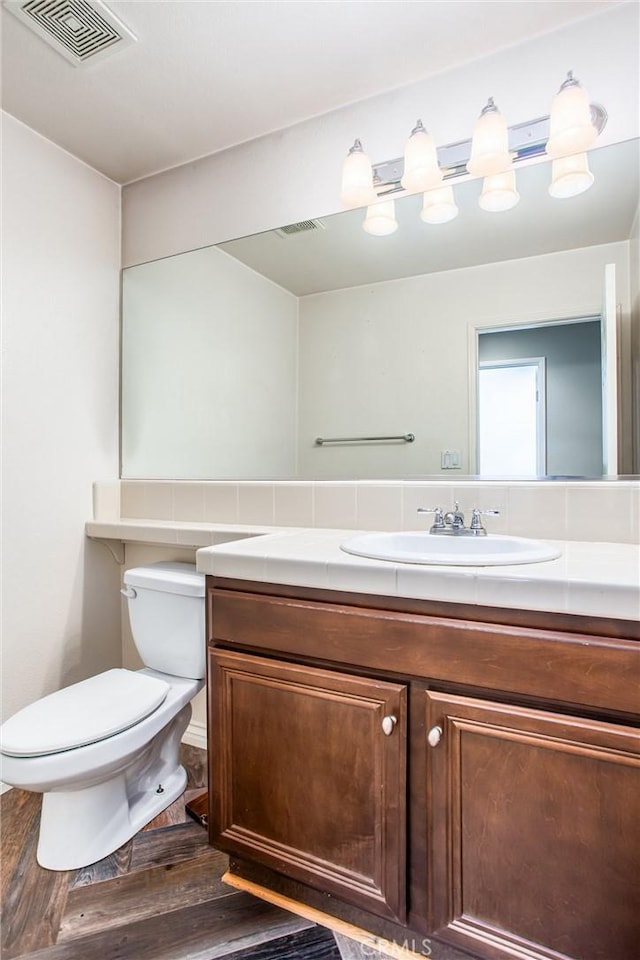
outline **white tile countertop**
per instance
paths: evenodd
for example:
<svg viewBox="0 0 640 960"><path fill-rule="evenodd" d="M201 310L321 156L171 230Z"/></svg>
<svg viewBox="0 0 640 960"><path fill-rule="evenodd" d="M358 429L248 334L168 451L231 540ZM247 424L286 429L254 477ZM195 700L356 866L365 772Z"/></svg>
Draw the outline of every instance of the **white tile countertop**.
<svg viewBox="0 0 640 960"><path fill-rule="evenodd" d="M280 527L252 524L241 524L170 520L121 518L112 520L89 520L85 525L85 533L92 539L169 546L201 547L249 538L280 531Z"/></svg>
<svg viewBox="0 0 640 960"><path fill-rule="evenodd" d="M640 547L635 544L565 541L549 541L561 551L560 558L551 561L505 566L467 566L461 567L392 562L356 557L341 551L340 544L362 530L290 529L286 531L272 532L197 550L197 567L201 572L222 577L350 592L475 604L498 607L527 609L634 620L640 619Z"/></svg>

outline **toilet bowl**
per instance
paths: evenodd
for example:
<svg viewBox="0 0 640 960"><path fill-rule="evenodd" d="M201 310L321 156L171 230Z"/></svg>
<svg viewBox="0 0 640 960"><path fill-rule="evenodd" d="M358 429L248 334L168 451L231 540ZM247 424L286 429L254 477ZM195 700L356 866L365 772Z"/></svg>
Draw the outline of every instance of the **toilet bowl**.
<svg viewBox="0 0 640 960"><path fill-rule="evenodd" d="M186 773L179 760L179 746L191 716L191 700L203 688L205 667L204 579L190 563L159 563L125 572L124 579L133 637L146 666L138 671L114 669L53 693L20 711L0 728L1 780L10 785L44 794L37 854L39 865L55 871L84 867L112 853L179 796L186 786Z"/></svg>

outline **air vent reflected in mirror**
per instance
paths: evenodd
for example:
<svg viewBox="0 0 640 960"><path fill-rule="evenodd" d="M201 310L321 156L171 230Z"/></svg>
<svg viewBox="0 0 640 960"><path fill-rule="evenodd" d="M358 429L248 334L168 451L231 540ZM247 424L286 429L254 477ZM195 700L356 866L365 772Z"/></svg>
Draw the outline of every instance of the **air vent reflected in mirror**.
<svg viewBox="0 0 640 960"><path fill-rule="evenodd" d="M325 229L324 224L318 220L306 220L284 226L275 230L274 233L284 238L299 234Z"/></svg>

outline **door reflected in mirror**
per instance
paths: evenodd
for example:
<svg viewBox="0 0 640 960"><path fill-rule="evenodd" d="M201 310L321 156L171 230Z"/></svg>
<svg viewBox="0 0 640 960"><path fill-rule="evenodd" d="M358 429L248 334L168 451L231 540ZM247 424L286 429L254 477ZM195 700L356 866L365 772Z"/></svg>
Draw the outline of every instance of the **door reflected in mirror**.
<svg viewBox="0 0 640 960"><path fill-rule="evenodd" d="M546 462L545 369L545 357L512 360L480 361L478 375L478 475L486 477L499 476L520 477L545 476L547 472Z"/></svg>
<svg viewBox="0 0 640 960"><path fill-rule="evenodd" d="M450 480L477 473L477 407L478 331L526 328L581 318L599 340L603 313L602 278L607 264L613 264L617 275L614 305L619 307L619 403L603 402L600 378L588 403L591 451L576 459L571 450L585 402L575 398L562 374L566 402L546 413L546 476L587 476L631 472L631 304L638 295L630 265L634 221L638 208L638 140L593 150L589 159L596 180L591 191L569 200L556 201L547 195L551 164L543 163L518 170L519 206L500 215L479 210L480 181L461 182L455 188L460 214L455 221L437 226L421 222L417 212L421 198L408 195L397 202L398 231L390 237L372 237L362 230L363 209L307 221L294 231L277 230L129 268L123 272L122 364L122 475L126 478L222 479L343 479L439 477ZM401 435L414 433L415 443L363 442L318 446L316 436L361 437ZM570 420L564 451L553 445L558 419ZM546 348L532 347L529 356L546 358L548 406L552 365ZM602 456L613 432L615 453Z"/></svg>
<svg viewBox="0 0 640 960"><path fill-rule="evenodd" d="M478 474L484 476L528 477L533 476L596 476L603 473L603 430L601 318L595 317L569 321L565 320L539 325L478 330Z"/></svg>

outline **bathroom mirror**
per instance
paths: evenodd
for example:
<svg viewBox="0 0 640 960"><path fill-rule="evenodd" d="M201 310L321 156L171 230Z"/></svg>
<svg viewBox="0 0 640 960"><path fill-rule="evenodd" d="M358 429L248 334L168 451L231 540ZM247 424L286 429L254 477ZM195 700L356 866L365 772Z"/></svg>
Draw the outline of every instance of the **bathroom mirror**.
<svg viewBox="0 0 640 960"><path fill-rule="evenodd" d="M407 196L396 201L398 231L387 237L374 237L362 231L363 210L349 211L131 267L123 271L122 361L122 476L126 478L233 479L453 478L477 474L478 365L489 358L477 347L484 332L563 326L599 342L606 265L614 265L619 344L618 431L621 443L617 472L630 472L631 351L630 312L639 279L631 267L639 199L638 140L592 150L588 157L595 181L590 191L568 200L549 197L550 163L532 164L517 171L520 204L506 213L487 213L477 207L481 181L468 180L454 185L459 217L443 225L424 224L419 217L421 197ZM553 436L555 454L536 475L601 476L607 427L590 431L591 454L577 459L568 453L582 427L570 416L589 404L588 421L602 423L601 359L565 346L563 363L574 362L574 370L555 369L556 382L565 387L555 407L547 402L545 434ZM588 368L595 394L585 401L567 385ZM538 342L526 349L546 353ZM558 433L561 416L567 444ZM318 444L318 438L348 441ZM359 439L397 436L395 440Z"/></svg>

